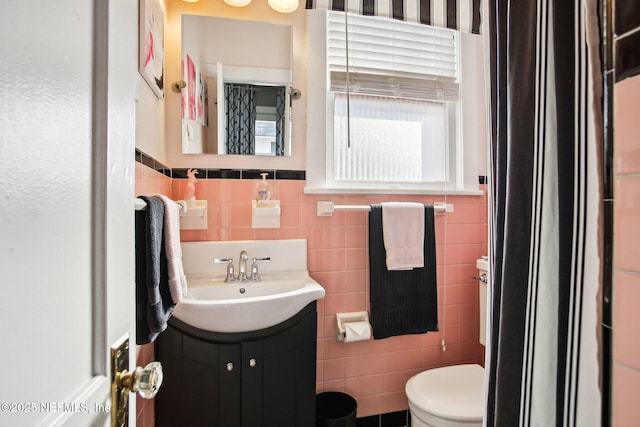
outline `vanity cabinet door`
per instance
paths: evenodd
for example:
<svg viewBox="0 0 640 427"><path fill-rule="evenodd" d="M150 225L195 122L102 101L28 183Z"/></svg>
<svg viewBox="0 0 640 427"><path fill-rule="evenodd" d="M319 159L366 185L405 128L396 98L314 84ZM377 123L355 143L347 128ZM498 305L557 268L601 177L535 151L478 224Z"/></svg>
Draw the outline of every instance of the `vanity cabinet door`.
<svg viewBox="0 0 640 427"><path fill-rule="evenodd" d="M211 418L204 418L200 419L198 424L192 425L203 425L203 420L218 420L218 424L214 423L212 425L235 427L241 427L240 416L242 409L241 399L242 393L241 380L243 373L240 344L216 344L201 342L202 345L217 348L218 352L218 364L216 370L219 376L215 379L215 383L210 383L206 385L206 391L210 390L212 394L216 399L218 407L218 415Z"/></svg>
<svg viewBox="0 0 640 427"><path fill-rule="evenodd" d="M304 319L292 328L264 340L262 386L263 384L262 403L262 424L254 424L266 427L271 426L291 427L300 426L315 426L316 336L317 327L316 312L306 314Z"/></svg>
<svg viewBox="0 0 640 427"><path fill-rule="evenodd" d="M232 427L241 427L237 417L240 412L240 397L241 393L240 382L241 375L240 344L215 344L206 342L184 335L183 346L182 375L183 379L182 410L183 419L181 425L197 426L216 425Z"/></svg>
<svg viewBox="0 0 640 427"><path fill-rule="evenodd" d="M169 326L161 335L155 343L156 360L161 362L163 369L163 383L154 400L155 414L155 427L166 427L174 425L178 425L182 412L182 399L183 379L181 365L182 367L182 345L183 335L179 332Z"/></svg>
<svg viewBox="0 0 640 427"><path fill-rule="evenodd" d="M204 334L174 320L156 341L156 357L162 363L165 377L163 385L155 399L156 427L190 426L251 427L303 427L315 425L315 395L317 315L314 305L285 326L265 335L222 337L218 335Z"/></svg>
<svg viewBox="0 0 640 427"><path fill-rule="evenodd" d="M268 427L275 426L282 427L313 426L315 422L315 388L316 338L316 312L310 312L293 327L274 335L258 340L249 340L242 343L243 364L242 381L242 427Z"/></svg>
<svg viewBox="0 0 640 427"><path fill-rule="evenodd" d="M240 427L241 399L241 344L217 344L203 341L184 334L169 326L156 342L156 355L163 365L164 377L163 387L158 393L155 405L155 426L160 427L191 426L213 426Z"/></svg>
<svg viewBox="0 0 640 427"><path fill-rule="evenodd" d="M279 424L270 424L263 421L263 398L265 393L271 392L264 387L263 377L265 366L263 355L263 345L266 340L244 341L242 347L243 370L242 377L242 427L259 427Z"/></svg>

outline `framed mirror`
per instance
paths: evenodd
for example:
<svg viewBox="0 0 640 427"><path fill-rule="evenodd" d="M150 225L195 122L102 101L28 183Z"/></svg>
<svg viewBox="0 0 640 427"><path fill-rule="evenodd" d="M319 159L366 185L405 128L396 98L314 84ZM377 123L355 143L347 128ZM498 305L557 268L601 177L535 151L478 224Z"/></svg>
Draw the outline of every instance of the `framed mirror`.
<svg viewBox="0 0 640 427"><path fill-rule="evenodd" d="M182 14L182 89L182 154L232 154L270 156L287 156L291 154L291 132L292 26L263 22Z"/></svg>

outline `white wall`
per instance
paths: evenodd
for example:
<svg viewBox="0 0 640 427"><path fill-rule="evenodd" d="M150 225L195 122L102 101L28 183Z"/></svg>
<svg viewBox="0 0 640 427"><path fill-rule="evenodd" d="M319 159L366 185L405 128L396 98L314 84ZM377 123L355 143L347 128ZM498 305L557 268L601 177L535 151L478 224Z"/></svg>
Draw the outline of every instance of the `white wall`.
<svg viewBox="0 0 640 427"><path fill-rule="evenodd" d="M168 161L166 152L165 137L165 103L163 99L158 99L145 80L144 80L138 72L137 76L136 99L136 121L135 132L136 148L137 148L157 160L166 164ZM173 94L170 89L169 84L166 78L166 64L165 66L165 98L169 95ZM165 13L166 18L167 8L165 4L165 0L161 0ZM167 36L165 24L165 57L166 53Z"/></svg>
<svg viewBox="0 0 640 427"><path fill-rule="evenodd" d="M461 38L461 54L465 65L461 71L461 77L463 88L463 132L464 138L473 140L472 149L465 152L465 157L469 156L471 160L477 158L477 175L484 176L488 175L487 162L487 111L484 57L484 49L482 37L474 34L463 34Z"/></svg>

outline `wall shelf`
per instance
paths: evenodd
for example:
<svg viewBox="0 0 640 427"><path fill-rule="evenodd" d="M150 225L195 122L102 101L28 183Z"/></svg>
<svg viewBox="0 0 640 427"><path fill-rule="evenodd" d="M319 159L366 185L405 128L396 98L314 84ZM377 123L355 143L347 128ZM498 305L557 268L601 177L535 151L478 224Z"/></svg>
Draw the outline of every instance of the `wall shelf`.
<svg viewBox="0 0 640 427"><path fill-rule="evenodd" d="M183 230L188 230L207 229L208 225L208 204L207 200L195 200L195 206L187 205L187 207L180 212L180 228Z"/></svg>

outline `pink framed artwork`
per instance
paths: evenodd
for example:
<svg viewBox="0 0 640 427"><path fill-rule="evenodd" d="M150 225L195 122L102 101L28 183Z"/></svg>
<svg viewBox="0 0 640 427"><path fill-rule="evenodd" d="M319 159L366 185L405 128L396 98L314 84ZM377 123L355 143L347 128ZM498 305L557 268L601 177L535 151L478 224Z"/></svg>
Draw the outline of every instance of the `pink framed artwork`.
<svg viewBox="0 0 640 427"><path fill-rule="evenodd" d="M139 18L140 22L139 29L139 72L158 98L162 99L164 95L164 13L159 0L139 0Z"/></svg>
<svg viewBox="0 0 640 427"><path fill-rule="evenodd" d="M187 82L187 104L188 112L187 117L192 120L196 121L196 68L194 63L190 56L187 53L186 58Z"/></svg>

